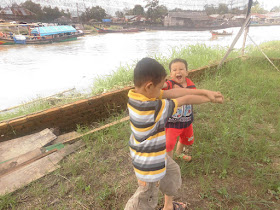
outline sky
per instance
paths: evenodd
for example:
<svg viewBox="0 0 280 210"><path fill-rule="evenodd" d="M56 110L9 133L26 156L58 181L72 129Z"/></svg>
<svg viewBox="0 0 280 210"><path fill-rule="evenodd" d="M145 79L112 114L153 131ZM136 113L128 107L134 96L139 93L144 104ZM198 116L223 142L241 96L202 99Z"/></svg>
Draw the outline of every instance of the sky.
<svg viewBox="0 0 280 210"><path fill-rule="evenodd" d="M56 4L60 8L65 9L63 10L69 9L72 11L76 11L78 5L79 10L83 11L84 7L100 6L106 10L106 12L112 15L117 11L122 11L126 8L130 9L134 7L134 5L139 4L145 6L148 1L142 0L31 0L36 3L40 3L43 7L51 5L55 6ZM201 10L205 4L209 4L209 5L213 4L217 6L220 3L224 3L228 5L232 4L236 7L242 7L247 4L249 0L159 0L160 5L165 5L169 9L179 8L186 9ZM267 10L271 10L275 6L280 6L280 0L258 0L262 7ZM0 6L4 7L14 2L19 4L24 2L27 0L0 0Z"/></svg>
<svg viewBox="0 0 280 210"><path fill-rule="evenodd" d="M258 0L258 1L264 9L265 9L269 11L274 7L276 6L280 6L280 0Z"/></svg>

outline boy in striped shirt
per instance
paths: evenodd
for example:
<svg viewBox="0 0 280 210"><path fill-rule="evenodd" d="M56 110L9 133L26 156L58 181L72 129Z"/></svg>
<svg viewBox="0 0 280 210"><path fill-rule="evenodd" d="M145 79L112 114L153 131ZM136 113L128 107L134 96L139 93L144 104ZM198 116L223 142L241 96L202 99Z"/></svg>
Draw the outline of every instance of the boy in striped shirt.
<svg viewBox="0 0 280 210"><path fill-rule="evenodd" d="M132 162L139 186L137 190L127 203L125 209L133 210L140 209L146 210L153 209L157 206L158 198L158 191L160 190L165 194L164 210L175 209L184 209L186 206L182 203L173 201L173 197L177 192L181 185L181 176L180 169L177 163L172 160L166 153L165 124L169 117L176 113L177 107L186 104L199 104L208 102L219 103L223 103L223 97L221 93L207 90L196 90L179 88L163 91L162 89L167 75L163 66L155 60L150 58L144 58L137 63L134 72L134 81L135 89L130 90L128 94L128 108L129 112L131 129L132 133L129 141L130 153L132 158Z"/></svg>

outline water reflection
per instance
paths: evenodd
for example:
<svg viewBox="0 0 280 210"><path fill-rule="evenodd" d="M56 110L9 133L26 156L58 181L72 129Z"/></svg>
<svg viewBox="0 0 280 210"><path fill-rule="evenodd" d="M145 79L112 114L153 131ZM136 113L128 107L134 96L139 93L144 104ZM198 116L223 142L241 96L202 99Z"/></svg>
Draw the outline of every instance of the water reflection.
<svg viewBox="0 0 280 210"><path fill-rule="evenodd" d="M6 108L34 98L39 95L43 97L71 88L76 87L79 91L88 88L97 75L107 75L116 70L119 65L131 64L145 56L153 56L154 54L169 55L173 47L179 47L193 44L202 43L211 46L216 45L225 46L229 46L238 32L240 28L231 28L233 35L231 36L218 37L213 40L210 31L149 31L137 33L117 34L88 35L80 38L76 41L64 43L55 43L48 45L5 46L0 46L0 73L1 77L0 90L0 109ZM279 40L280 26L272 26L270 27L258 27L250 28L250 36L258 43L270 40ZM243 35L237 43L236 47L242 47ZM247 45L252 43L247 39Z"/></svg>

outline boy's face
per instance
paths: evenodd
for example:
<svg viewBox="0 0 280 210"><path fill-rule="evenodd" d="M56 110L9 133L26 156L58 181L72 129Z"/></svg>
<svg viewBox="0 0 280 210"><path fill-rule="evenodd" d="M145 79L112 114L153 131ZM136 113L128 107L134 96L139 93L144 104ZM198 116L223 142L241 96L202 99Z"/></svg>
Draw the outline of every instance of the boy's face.
<svg viewBox="0 0 280 210"><path fill-rule="evenodd" d="M188 76L188 72L184 63L180 62L176 62L171 65L170 71L170 75L172 79L173 80L178 83L181 84L185 82L185 78Z"/></svg>

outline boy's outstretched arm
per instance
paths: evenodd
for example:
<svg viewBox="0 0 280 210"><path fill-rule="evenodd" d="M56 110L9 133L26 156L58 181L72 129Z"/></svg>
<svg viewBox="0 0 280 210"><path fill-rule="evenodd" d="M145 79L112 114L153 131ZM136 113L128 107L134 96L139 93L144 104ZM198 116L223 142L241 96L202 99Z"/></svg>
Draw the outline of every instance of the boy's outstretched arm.
<svg viewBox="0 0 280 210"><path fill-rule="evenodd" d="M209 102L216 103L223 103L223 96L221 95L220 97L216 97L214 101L211 101L208 97L201 95L186 95L178 98L176 98L178 105L178 107L183 105L190 104L200 104Z"/></svg>
<svg viewBox="0 0 280 210"><path fill-rule="evenodd" d="M174 88L176 89L165 90L163 93L163 98L171 99L178 98L182 96L189 95L198 95L207 97L211 102L215 102L216 98L218 98L222 97L223 100L223 98L222 94L219 92L212 91L204 89L194 89L178 88Z"/></svg>

